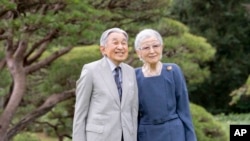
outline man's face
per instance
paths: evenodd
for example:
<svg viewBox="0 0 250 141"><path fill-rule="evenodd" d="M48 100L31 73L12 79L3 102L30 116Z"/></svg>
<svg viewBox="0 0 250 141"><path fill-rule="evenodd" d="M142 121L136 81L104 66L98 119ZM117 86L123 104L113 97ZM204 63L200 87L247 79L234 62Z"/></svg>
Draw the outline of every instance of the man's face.
<svg viewBox="0 0 250 141"><path fill-rule="evenodd" d="M114 32L110 34L109 35L107 39L107 44L106 42L105 46L101 46L100 49L103 55L106 55L114 64L118 65L126 59L127 59L128 55L128 43L126 37L121 33Z"/></svg>

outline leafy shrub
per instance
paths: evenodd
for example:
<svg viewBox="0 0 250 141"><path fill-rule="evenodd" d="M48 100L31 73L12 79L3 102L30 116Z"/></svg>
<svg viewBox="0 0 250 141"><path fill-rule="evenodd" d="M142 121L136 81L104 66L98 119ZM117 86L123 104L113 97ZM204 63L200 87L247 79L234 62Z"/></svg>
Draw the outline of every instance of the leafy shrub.
<svg viewBox="0 0 250 141"><path fill-rule="evenodd" d="M202 107L194 104L190 104L190 107L192 115L194 125L197 138L198 141L228 141L228 135L226 131L224 129L222 124L218 121L209 113Z"/></svg>
<svg viewBox="0 0 250 141"><path fill-rule="evenodd" d="M231 107L232 111L233 111L241 113L246 113L250 112L250 104L249 106L250 98L250 74L248 78L248 79L244 85L243 85L239 88L231 92L230 95L232 98L231 102L229 104Z"/></svg>

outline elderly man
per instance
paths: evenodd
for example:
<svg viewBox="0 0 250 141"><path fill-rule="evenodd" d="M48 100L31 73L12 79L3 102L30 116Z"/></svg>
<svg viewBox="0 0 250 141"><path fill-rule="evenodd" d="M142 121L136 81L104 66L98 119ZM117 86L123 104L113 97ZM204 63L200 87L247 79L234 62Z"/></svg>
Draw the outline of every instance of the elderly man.
<svg viewBox="0 0 250 141"><path fill-rule="evenodd" d="M102 59L84 65L80 77L77 81L76 92L76 99L73 126L73 141L137 141L137 126L138 104L138 91L134 69L123 62L128 57L128 36L126 32L119 28L111 28L102 33L100 41L100 50L103 55Z"/></svg>

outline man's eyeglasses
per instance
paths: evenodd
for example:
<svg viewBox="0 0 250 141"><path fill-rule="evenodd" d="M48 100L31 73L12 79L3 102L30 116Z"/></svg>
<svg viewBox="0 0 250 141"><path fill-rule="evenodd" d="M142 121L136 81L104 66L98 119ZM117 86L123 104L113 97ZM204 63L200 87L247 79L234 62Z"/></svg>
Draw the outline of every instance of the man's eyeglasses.
<svg viewBox="0 0 250 141"><path fill-rule="evenodd" d="M161 44L155 44L153 45L149 46L151 45L144 46L138 49L145 51L147 51L151 50L151 48L154 50L159 49L161 46Z"/></svg>

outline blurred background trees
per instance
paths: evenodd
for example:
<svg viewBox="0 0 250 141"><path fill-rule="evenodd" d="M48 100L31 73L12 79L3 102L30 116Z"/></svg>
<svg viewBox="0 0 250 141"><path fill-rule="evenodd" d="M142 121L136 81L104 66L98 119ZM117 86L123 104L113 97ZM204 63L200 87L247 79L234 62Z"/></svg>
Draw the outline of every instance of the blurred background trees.
<svg viewBox="0 0 250 141"><path fill-rule="evenodd" d="M244 85L249 76L250 68L250 60L249 62L250 54L250 8L249 0L238 0L240 1L232 0L218 1L202 0L204 1L196 0L177 0L172 8L172 12L175 18L190 27L192 33L205 37L208 41L216 50L216 54L214 58L203 65L205 65L210 68L211 74L207 80L200 84L195 86L191 93L191 100L205 107L214 113L235 111L233 112L249 112L249 106L240 108L236 104L230 108L229 102L232 100L229 95L232 91ZM247 98L249 103L249 96L245 95L243 99Z"/></svg>
<svg viewBox="0 0 250 141"><path fill-rule="evenodd" d="M119 27L127 31L129 35L130 55L126 62L135 67L141 66L141 63L134 52L133 47L134 37L141 29L150 28L158 30L164 38L163 62L173 62L179 64L182 68L187 81L191 102L196 103L191 108L199 140L227 140L219 124L214 122L209 113L205 114L207 111L213 113L242 111L249 112L249 105L241 103L249 103L248 93L240 89L250 85L246 83L249 73L249 37L250 31L248 5L244 0L223 2L190 0L178 0L174 1L168 0L146 0L142 1L134 0L94 0L87 0L83 1L75 0L12 0L2 0L0 7L0 80L0 131L1 141L9 140L21 131L44 132L61 140L71 139L75 83L79 76L81 69L84 64L101 58L98 46L101 33L108 28ZM235 107L229 107L229 103ZM198 106L202 105L205 109Z"/></svg>

